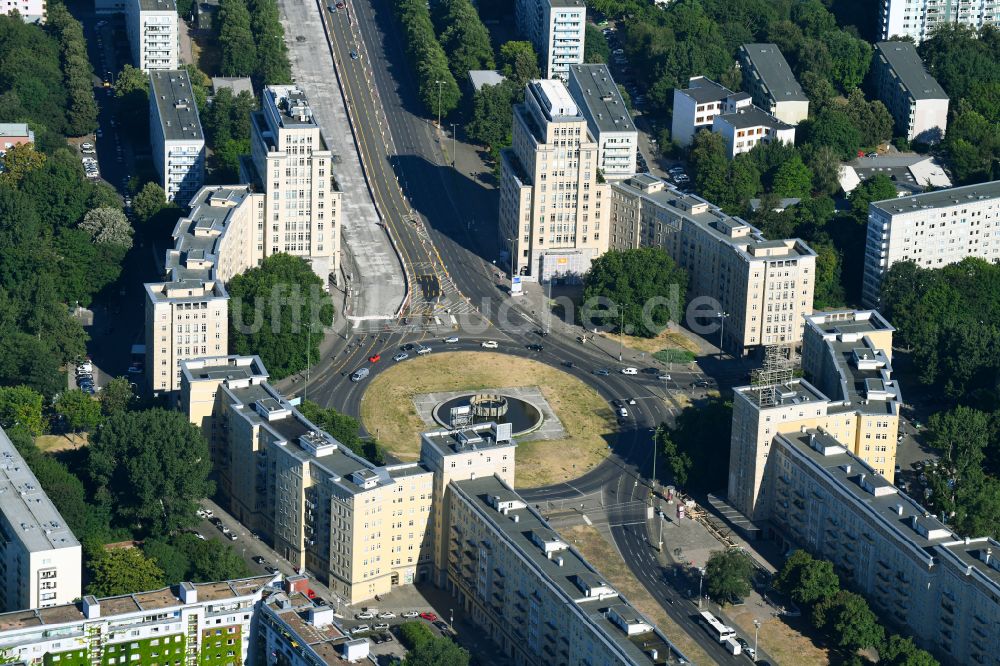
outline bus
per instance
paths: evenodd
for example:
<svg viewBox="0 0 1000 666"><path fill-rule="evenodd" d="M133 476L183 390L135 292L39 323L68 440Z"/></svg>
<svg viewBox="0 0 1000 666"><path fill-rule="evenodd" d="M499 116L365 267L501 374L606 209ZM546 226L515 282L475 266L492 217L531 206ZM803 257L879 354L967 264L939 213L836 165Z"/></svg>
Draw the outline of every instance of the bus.
<svg viewBox="0 0 1000 666"><path fill-rule="evenodd" d="M711 613L707 611L700 612L701 622L708 632L716 638L719 643L725 643L729 638L733 637L737 634L734 629L723 624Z"/></svg>

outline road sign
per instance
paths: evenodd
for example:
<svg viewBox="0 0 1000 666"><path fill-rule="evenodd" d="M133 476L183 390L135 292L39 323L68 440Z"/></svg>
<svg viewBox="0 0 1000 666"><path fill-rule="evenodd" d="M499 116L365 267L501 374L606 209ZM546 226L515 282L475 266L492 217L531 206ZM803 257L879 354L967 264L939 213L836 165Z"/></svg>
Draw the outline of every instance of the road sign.
<svg viewBox="0 0 1000 666"><path fill-rule="evenodd" d="M511 289L511 295L522 293L522 289L521 276L513 276L512 280Z"/></svg>

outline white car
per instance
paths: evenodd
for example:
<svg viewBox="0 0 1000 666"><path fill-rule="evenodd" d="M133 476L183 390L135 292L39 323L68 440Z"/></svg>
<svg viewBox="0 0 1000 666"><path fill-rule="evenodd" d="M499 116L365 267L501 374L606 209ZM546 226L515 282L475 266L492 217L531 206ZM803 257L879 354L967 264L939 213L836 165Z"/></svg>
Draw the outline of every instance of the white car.
<svg viewBox="0 0 1000 666"><path fill-rule="evenodd" d="M371 631L371 627L367 624L362 624L350 630L352 634L357 634L366 632Z"/></svg>
<svg viewBox="0 0 1000 666"><path fill-rule="evenodd" d="M628 375L638 375L638 369L634 367L626 367L621 369L621 374Z"/></svg>
<svg viewBox="0 0 1000 666"><path fill-rule="evenodd" d="M626 418L630 415L629 414L626 408L622 407L618 409L618 416L622 418Z"/></svg>
<svg viewBox="0 0 1000 666"><path fill-rule="evenodd" d="M376 618L375 614L370 612L361 612L363 613L355 614L355 618L359 620L371 620Z"/></svg>
<svg viewBox="0 0 1000 666"><path fill-rule="evenodd" d="M384 631L389 629L389 624L387 623L379 623L374 625L373 629L376 631Z"/></svg>
<svg viewBox="0 0 1000 666"><path fill-rule="evenodd" d="M91 154L95 153L95 149L94 144L87 142L81 144L80 148L81 148L82 153L87 154Z"/></svg>
<svg viewBox="0 0 1000 666"><path fill-rule="evenodd" d="M459 342L459 338L456 336L451 336L444 339L444 342L450 344Z"/></svg>
<svg viewBox="0 0 1000 666"><path fill-rule="evenodd" d="M498 349L498 342L492 340L482 341L481 346L482 348L491 349Z"/></svg>
<svg viewBox="0 0 1000 666"><path fill-rule="evenodd" d="M415 611L409 611L402 613L402 617L408 619L416 618L419 617L419 612Z"/></svg>
<svg viewBox="0 0 1000 666"><path fill-rule="evenodd" d="M210 518L214 516L214 511L210 509L202 509L206 517Z"/></svg>
<svg viewBox="0 0 1000 666"><path fill-rule="evenodd" d="M398 362L405 360L410 357L409 356L406 352L400 352L393 356L393 361Z"/></svg>
<svg viewBox="0 0 1000 666"><path fill-rule="evenodd" d="M394 619L397 617L396 614L390 611L386 611L388 612L383 612L378 614L378 619Z"/></svg>

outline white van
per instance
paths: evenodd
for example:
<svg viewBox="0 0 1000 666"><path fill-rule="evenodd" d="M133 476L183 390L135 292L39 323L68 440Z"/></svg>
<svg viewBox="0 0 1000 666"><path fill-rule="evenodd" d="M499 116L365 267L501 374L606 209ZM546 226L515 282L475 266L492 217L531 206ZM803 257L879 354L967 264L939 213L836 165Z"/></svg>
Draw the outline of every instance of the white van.
<svg viewBox="0 0 1000 666"><path fill-rule="evenodd" d="M638 375L638 370L634 367L626 367L621 369L621 374L628 375Z"/></svg>
<svg viewBox="0 0 1000 666"><path fill-rule="evenodd" d="M355 371L351 376L351 381L356 382L360 381L366 378L369 374L369 368L363 367Z"/></svg>

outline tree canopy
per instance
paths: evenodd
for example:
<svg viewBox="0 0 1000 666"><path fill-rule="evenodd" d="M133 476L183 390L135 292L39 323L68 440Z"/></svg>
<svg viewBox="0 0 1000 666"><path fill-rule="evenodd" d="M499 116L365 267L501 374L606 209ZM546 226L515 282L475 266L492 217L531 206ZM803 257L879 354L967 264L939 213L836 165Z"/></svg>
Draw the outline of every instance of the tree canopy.
<svg viewBox="0 0 1000 666"><path fill-rule="evenodd" d="M720 603L734 603L742 601L750 593L752 576L754 571L752 562L746 554L734 549L723 551L715 551L711 553L707 562L705 571L706 587L710 597Z"/></svg>
<svg viewBox="0 0 1000 666"><path fill-rule="evenodd" d="M143 553L159 567L163 570L166 584L171 585L185 581L198 583L243 578L253 574L246 563L230 544L215 540L202 540L189 533L182 532L169 536L163 536L146 540L142 547Z"/></svg>
<svg viewBox="0 0 1000 666"><path fill-rule="evenodd" d="M434 4L434 19L441 45L447 54L451 72L456 80L464 80L470 70L494 69L494 56L489 32L480 19L477 9L469 0L440 0Z"/></svg>
<svg viewBox="0 0 1000 666"><path fill-rule="evenodd" d="M87 587L87 593L99 597L114 596L159 589L165 586L164 572L138 548L126 547L118 547L109 549L101 549L87 560L90 574L90 581Z"/></svg>
<svg viewBox="0 0 1000 666"><path fill-rule="evenodd" d="M430 116L447 116L458 107L461 97L458 84L449 67L448 56L435 34L428 6L424 0L401 0L395 4L395 13L401 25L408 58L416 74L418 94L426 113Z"/></svg>
<svg viewBox="0 0 1000 666"><path fill-rule="evenodd" d="M42 434L45 428L45 420L43 414L43 396L32 388L25 386L14 386L12 387L0 387L0 427L7 430L17 427L24 428L30 435L35 436Z"/></svg>
<svg viewBox="0 0 1000 666"><path fill-rule="evenodd" d="M233 278L228 285L229 296L229 321L231 354L258 354L273 377L279 379L304 369L310 357L314 362L319 360L319 347L324 327L331 326L333 319L333 305L321 279L315 274L304 259L286 254L276 254L265 259L260 265Z"/></svg>
<svg viewBox="0 0 1000 666"><path fill-rule="evenodd" d="M339 412L333 408L323 408L311 401L306 400L300 406L301 413L316 425L327 432L352 451L357 454L377 464L385 464L384 450L376 443L362 440L360 436L360 425L357 419Z"/></svg>
<svg viewBox="0 0 1000 666"><path fill-rule="evenodd" d="M584 280L584 304L592 309L595 318L604 316L604 324L613 324L616 329L624 324L624 333L654 338L672 321L679 321L687 284L687 275L662 248L654 247L643 247L621 251L612 250L594 260Z"/></svg>
<svg viewBox="0 0 1000 666"><path fill-rule="evenodd" d="M731 435L732 403L713 398L703 405L687 407L678 415L673 426L661 424L655 435L657 444L664 455L672 475L672 482L682 488L695 490L712 491L725 487L728 476L727 466L718 464L720 460L728 460Z"/></svg>

